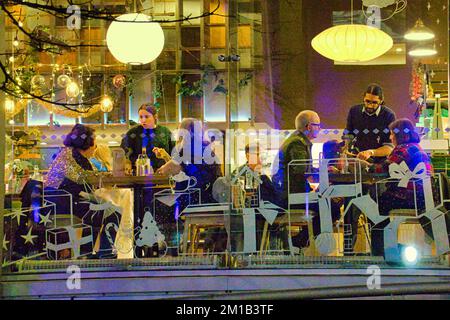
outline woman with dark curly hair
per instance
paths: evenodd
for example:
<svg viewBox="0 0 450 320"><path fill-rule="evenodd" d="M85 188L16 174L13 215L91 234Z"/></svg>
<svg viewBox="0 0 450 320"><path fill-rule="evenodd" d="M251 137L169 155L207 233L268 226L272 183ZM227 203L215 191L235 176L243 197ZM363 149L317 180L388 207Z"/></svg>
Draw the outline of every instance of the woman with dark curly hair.
<svg viewBox="0 0 450 320"><path fill-rule="evenodd" d="M91 186L86 182L86 178L96 170L89 160L93 156L96 149L95 136L94 129L77 123L68 134L63 142L65 146L57 156L51 165L48 173L44 181L44 187L68 191L72 195L73 209L73 214L80 219L86 224L91 225L93 230L93 236L94 242L97 237L101 229L102 225L107 225L112 222L118 225L116 215L104 216L104 212L94 212L90 210L90 203L86 201L88 195L92 190ZM100 240L100 258L104 253L111 254L111 244L107 238L104 230L101 235Z"/></svg>
<svg viewBox="0 0 450 320"><path fill-rule="evenodd" d="M427 175L432 175L433 169L429 156L423 151L420 145L420 138L413 123L407 118L396 120L389 125L390 133L390 139L395 147L392 152L384 162L375 164L370 167L368 171L378 173L389 172L389 166L394 163L399 164L405 162L411 172L413 171L419 163L423 163L425 167ZM385 191L377 198L378 202L380 214L387 217L392 209L411 209L416 208L421 214L425 209L425 200L421 181L414 182L409 182L406 188L398 187L398 183L387 183ZM388 222L387 219L372 228L372 255L384 255L384 235L383 231ZM431 231L424 222L423 226L426 232L432 237Z"/></svg>
<svg viewBox="0 0 450 320"><path fill-rule="evenodd" d="M94 169L89 160L93 156L96 147L95 140L94 129L88 127L77 123L67 135L63 143L66 147L61 150L51 165L48 173L44 182L44 187L52 187L56 189L63 189L73 194L78 196L81 191L88 192L84 186L85 179Z"/></svg>

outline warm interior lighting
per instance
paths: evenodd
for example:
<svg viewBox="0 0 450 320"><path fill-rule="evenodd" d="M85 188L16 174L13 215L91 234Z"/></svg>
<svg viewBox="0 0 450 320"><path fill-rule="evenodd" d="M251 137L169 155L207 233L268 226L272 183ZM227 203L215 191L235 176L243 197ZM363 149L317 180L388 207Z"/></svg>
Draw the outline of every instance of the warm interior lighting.
<svg viewBox="0 0 450 320"><path fill-rule="evenodd" d="M437 54L437 51L434 46L430 45L420 45L411 49L408 53L410 56L415 57L423 57L432 56Z"/></svg>
<svg viewBox="0 0 450 320"><path fill-rule="evenodd" d="M72 81L72 82L69 83L66 88L66 92L67 96L72 98L76 97L80 94L80 90L78 85L77 83Z"/></svg>
<svg viewBox="0 0 450 320"><path fill-rule="evenodd" d="M422 20L419 18L416 22L415 26L407 31L404 37L406 40L415 41L421 41L433 39L435 36L432 30L428 28L424 25Z"/></svg>
<svg viewBox="0 0 450 320"><path fill-rule="evenodd" d="M100 104L100 108L102 112L106 113L112 111L113 107L113 102L109 96L104 96L101 101Z"/></svg>
<svg viewBox="0 0 450 320"><path fill-rule="evenodd" d="M14 113L15 108L15 104L13 100L7 98L6 100L5 98L5 112L8 114L10 114Z"/></svg>
<svg viewBox="0 0 450 320"><path fill-rule="evenodd" d="M159 23L147 23L151 21L150 17L144 14L132 13L119 16L116 20L111 23L107 31L106 39L108 48L114 57L119 61L123 63L137 65L146 64L156 59L160 54L164 46L164 33ZM130 21L128 22L119 22L121 21Z"/></svg>
<svg viewBox="0 0 450 320"><path fill-rule="evenodd" d="M382 55L392 48L393 44L393 39L386 33L376 28L365 25L355 24L348 24L331 27L325 30L316 36L311 43L312 47L320 54L330 59L341 62L363 62L372 60Z"/></svg>

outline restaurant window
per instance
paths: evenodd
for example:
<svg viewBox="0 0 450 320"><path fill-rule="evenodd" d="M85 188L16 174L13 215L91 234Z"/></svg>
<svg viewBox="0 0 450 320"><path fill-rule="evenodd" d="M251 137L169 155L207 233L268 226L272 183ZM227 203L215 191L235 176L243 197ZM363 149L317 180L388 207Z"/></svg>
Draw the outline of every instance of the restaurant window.
<svg viewBox="0 0 450 320"><path fill-rule="evenodd" d="M151 77L147 74L139 74L139 76L136 76L134 89L133 93L130 97L130 108L129 106L130 114L129 119L134 121L135 123L139 123L139 116L138 112L139 108L142 104L147 103L153 100L152 88L151 83Z"/></svg>
<svg viewBox="0 0 450 320"><path fill-rule="evenodd" d="M437 131L427 134L421 129L441 123L448 105L448 57L423 61L426 91L442 94L441 106L428 97L422 110L410 101L409 81L418 64L406 59L407 46L401 36L408 22L406 13L397 15L382 26L397 40L393 50L403 49L395 64L351 67L339 65L320 56L310 48L310 40L324 24L340 24L349 20L348 9L316 6L307 15L298 10L290 13L290 5L280 8L276 1L238 1L238 23L230 33L237 36L235 44L227 43L230 2L223 0L217 14L190 22L162 24L166 44L160 56L154 62L141 66L125 66L119 63L106 48L84 48L53 57L39 52L39 61L44 64L68 64L78 67L89 63L92 75L84 83L85 101L99 102L106 93L116 101L111 112L105 113L99 111L86 117L68 116L62 108L35 99L21 104L19 112L7 118L6 158L7 212L5 223L7 272L65 271L66 261L72 259L87 269L94 265L100 272L112 268L164 268L178 269L343 267L361 268L378 263L386 265L381 256L373 257L372 246L373 221L389 224L400 217L397 233L388 239L397 255L402 249L396 242L412 245L419 243L425 267L448 268L441 254L446 245L443 226L447 223L445 216L436 211L440 224L433 220L423 229L417 212L405 206L383 216L377 212L378 204L365 189L373 188L380 195L392 186L398 190L400 182L417 190L431 189L433 198L419 198L435 209L442 200L449 173L447 129L441 128L442 139L430 139L438 135ZM125 173L101 173L100 169L90 173L86 181L97 190L95 196L117 196L118 204L111 201L87 207L83 215L105 205L116 221L89 229L89 223L76 218L77 224L70 224L64 204L71 203L76 210L83 207L63 191L59 195L63 227L46 228L37 217L58 209L49 195L38 214L21 203L20 187L31 180L40 181L64 146L63 142L76 122L95 128L97 146L107 146L117 159L121 157L119 144L129 129L139 123L138 108L152 100L159 108L159 125L173 130L183 118L197 118L206 126L215 154L221 159L227 158L231 161L214 168L221 172L205 184L203 176L195 178L195 172L165 177L154 187L158 174L150 174L146 177L124 177ZM430 156L436 175L429 179L405 166L397 167L394 183L388 172L378 175L365 168L349 150L340 149L342 159L330 163L323 143L342 140L348 105L361 102L361 94L368 80L388 82L386 100L393 103L399 117L409 117L420 130L424 157ZM321 123L307 125L324 126L311 146L312 159L293 163L301 176L289 175L288 204L278 202L274 177L283 143L295 133L295 116L306 107L318 111ZM66 31L64 19L56 19L55 32L71 41L87 38L101 45L109 23L104 21L83 21L81 32ZM137 1L138 10L162 19L174 19L177 1ZM183 1L183 16L203 14L204 8L214 9L219 1ZM261 163L251 171L246 156L246 144L262 146ZM133 84L121 89L114 87L113 78L121 75L131 78ZM56 86L54 101L77 103L76 99L69 99L64 89ZM350 201L365 214L353 224L346 220L351 214ZM18 253L39 255L19 264L10 263ZM150 170L147 160L139 156L134 173ZM304 235L317 227L312 217L321 217L325 232ZM229 45L240 57L234 61L225 61L218 56L228 54ZM119 255L100 255L105 240ZM29 225L19 225L15 209L23 210ZM212 134L222 135L228 128L233 139L221 141ZM332 219L329 210L337 202L339 219ZM427 226L440 230L433 241ZM285 14L299 15L292 21L283 21ZM360 12L355 12L355 22L365 22ZM335 119L337 129L330 130L327 125ZM91 158L83 164L90 168L96 160ZM15 25L7 24L9 39ZM302 1L301 7L318 1ZM292 41L301 26L301 36ZM214 172L210 166L204 176ZM74 80L80 72L74 69ZM19 171L19 165L30 167ZM225 179L215 179L225 173ZM294 190L298 186L309 190ZM438 209L444 213L445 204ZM106 259L97 263L92 259Z"/></svg>

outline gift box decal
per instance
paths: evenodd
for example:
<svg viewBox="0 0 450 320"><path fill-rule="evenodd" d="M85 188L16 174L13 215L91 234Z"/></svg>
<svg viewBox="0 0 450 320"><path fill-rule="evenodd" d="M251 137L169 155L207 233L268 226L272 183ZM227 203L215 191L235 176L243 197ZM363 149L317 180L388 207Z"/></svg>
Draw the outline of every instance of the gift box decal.
<svg viewBox="0 0 450 320"><path fill-rule="evenodd" d="M93 250L93 243L92 230L91 226L80 224L58 228L46 230L46 245L47 255L50 259L57 260L74 258L74 259L91 254Z"/></svg>

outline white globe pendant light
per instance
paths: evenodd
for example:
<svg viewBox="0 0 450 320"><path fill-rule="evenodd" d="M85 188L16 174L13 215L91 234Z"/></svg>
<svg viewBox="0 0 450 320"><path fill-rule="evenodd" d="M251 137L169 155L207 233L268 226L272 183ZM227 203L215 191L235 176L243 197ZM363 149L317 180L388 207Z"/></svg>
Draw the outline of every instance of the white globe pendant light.
<svg viewBox="0 0 450 320"><path fill-rule="evenodd" d="M365 25L357 24L348 24L344 25L340 25L329 28L323 31L311 40L312 47L320 54L332 60L340 62L364 62L372 60L382 55L392 48L393 44L393 39L388 34L377 28Z"/></svg>
<svg viewBox="0 0 450 320"><path fill-rule="evenodd" d="M108 48L113 56L119 61L123 63L135 65L140 65L149 63L156 59L160 54L164 46L164 33L159 23L150 23L150 17L144 14L136 13L120 15L116 20L111 23L107 31L106 39Z"/></svg>

